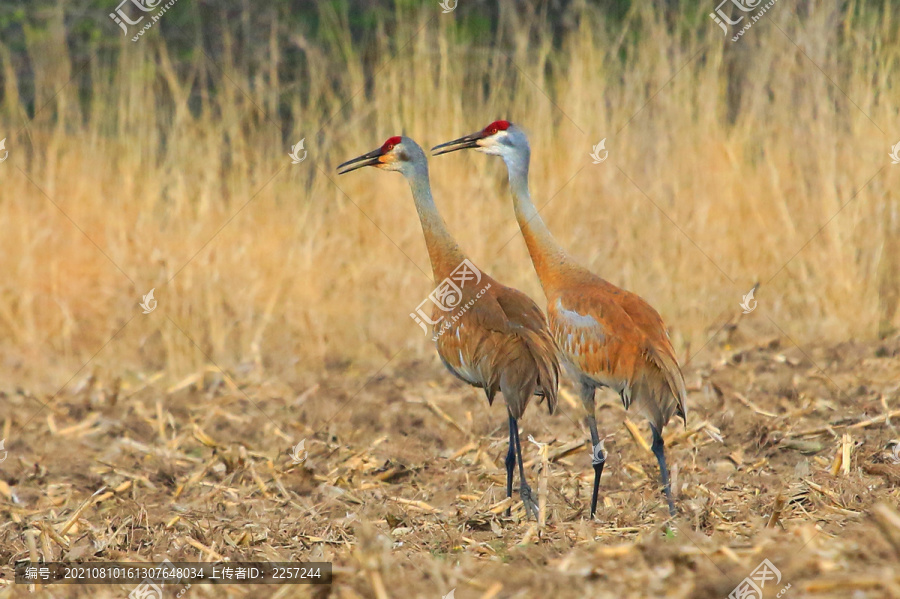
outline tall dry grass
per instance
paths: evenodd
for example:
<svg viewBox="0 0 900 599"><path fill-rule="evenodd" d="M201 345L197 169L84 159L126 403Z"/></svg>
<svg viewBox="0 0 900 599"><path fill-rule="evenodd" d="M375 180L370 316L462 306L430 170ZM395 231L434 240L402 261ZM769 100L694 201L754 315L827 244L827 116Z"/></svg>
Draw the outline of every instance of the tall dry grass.
<svg viewBox="0 0 900 599"><path fill-rule="evenodd" d="M502 7L497 36L470 44L436 6L401 10L374 52L363 53L349 32L346 16L323 4L322 19L331 33L320 43L274 28L253 35L270 41L271 69L246 69L229 31L222 30L226 60L217 65L201 53L180 62L158 38L148 36L87 63L88 86L66 86L77 66L67 50L61 14L51 15L50 34L29 37L27 58L34 73L34 119L7 52L0 53L4 76L2 123L11 155L0 167L4 235L0 236L0 320L4 384L60 385L89 359L87 370L135 378L160 371L173 380L208 365L291 380L334 366L370 373L403 349L402 357L430 355L430 344L408 315L432 288L427 255L408 188L400 176L368 169L337 178L333 166L403 132L427 147L507 117L531 133L533 192L549 225L564 246L600 275L645 297L663 314L683 355L702 347L757 279L759 308L744 321L760 333L783 331L798 343L880 335L897 326L900 283L898 176L886 153L899 136L897 24L890 13L863 2L838 10L833 3L778 4L737 43L730 43L700 9L667 16L638 2L618 28L584 5L557 49L541 17ZM454 234L478 266L542 302L541 292L514 220L500 160L460 152L430 162L436 200ZM274 67L287 48L301 48L304 60L287 79ZM150 288L157 288L158 310L144 316L136 304ZM303 137L308 160L291 166L286 151ZM591 165L589 151L605 137L610 159Z"/></svg>

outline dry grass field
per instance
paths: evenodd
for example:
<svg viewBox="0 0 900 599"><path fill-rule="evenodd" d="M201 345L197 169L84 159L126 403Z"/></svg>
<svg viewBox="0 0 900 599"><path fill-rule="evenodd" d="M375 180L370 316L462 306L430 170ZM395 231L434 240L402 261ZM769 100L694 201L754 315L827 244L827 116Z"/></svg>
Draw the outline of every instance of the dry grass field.
<svg viewBox="0 0 900 599"><path fill-rule="evenodd" d="M20 51L0 39L0 135L8 152L0 167L0 410L0 571L7 580L17 560L330 560L336 579L330 588L193 586L190 597L442 597L455 588L456 597L725 597L765 557L780 569L786 597L900 597L900 463L892 449L900 438L900 168L888 155L900 138L900 23L889 3L780 0L735 43L707 15L716 8L634 3L616 19L584 2L572 2L561 18L550 4L498 2L496 20L482 31L466 20L466 6L444 15L437 2L392 4L375 15L361 40L355 15L340 2L319 5L316 33L280 24L276 9L244 7L228 15L205 2L182 0L135 44L101 10L62 0L26 14ZM368 169L338 178L334 167L402 132L428 147L477 129L500 117L520 124L530 135L532 192L549 227L568 250L601 276L644 297L663 315L690 385L688 423L666 429L680 515L670 522L655 485L656 461L640 442L646 426L609 396L597 416L612 456L603 477L599 518L586 519L591 470L582 413L569 391L552 419L532 408L521 424L529 476L546 501L546 526L504 512L505 414L443 370L428 339L408 316L433 288L425 245L408 188L401 177ZM543 303L543 296L516 225L501 161L460 152L430 162L435 199L460 244L483 270ZM170 40L194 38L183 14L219 22L217 33L188 52ZM125 597L130 589L114 586L43 588L49 596ZM108 37L82 36L72 19L100 21ZM759 281L754 312L741 315L740 300ZM152 288L159 306L147 315L137 304ZM609 159L594 165L589 152L603 138ZM310 457L295 465L289 451L302 439ZM287 153L302 138L307 158L293 165ZM31 593L0 580L0 598Z"/></svg>
<svg viewBox="0 0 900 599"><path fill-rule="evenodd" d="M332 376L300 392L280 382L229 380L210 370L168 389L153 383L118 389L91 378L80 380L10 446L0 490L4 517L0 529L0 575L11 577L11 564L33 553L47 560L142 560L333 561L335 576L332 587L193 586L192 597L442 597L455 588L455 597L646 597L723 598L765 558L777 567L791 597L900 597L900 512L900 462L889 447L900 438L900 337L876 344L851 343L800 350L773 339L763 345L715 351L715 357L688 368L691 414L687 427L667 431L680 516L670 523L657 485L655 459L622 425L625 414L617 397L606 395L598 416L610 453L596 522L587 521L591 473L586 434L577 424L580 407L566 398L554 418L533 410L523 421L522 435L546 443L546 466L538 447L527 441L523 449L529 478L547 506L545 528L527 519L516 496L511 517L505 517L505 417L499 405L487 412L481 394L450 381L436 359L392 365L371 378ZM130 587L51 587L48 596L125 597ZM23 393L0 399L4 414L32 410L36 399ZM302 438L307 459L295 465L289 450ZM15 586L6 595L27 596L26 588Z"/></svg>

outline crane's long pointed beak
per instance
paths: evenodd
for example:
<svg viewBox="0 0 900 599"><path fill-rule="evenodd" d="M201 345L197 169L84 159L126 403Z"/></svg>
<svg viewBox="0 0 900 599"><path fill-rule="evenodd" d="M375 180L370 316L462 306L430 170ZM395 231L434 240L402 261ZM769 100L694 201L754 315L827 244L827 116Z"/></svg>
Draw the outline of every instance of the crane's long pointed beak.
<svg viewBox="0 0 900 599"><path fill-rule="evenodd" d="M344 174L362 167L376 165L380 163L379 159L382 154L381 148L379 148L370 152L340 164L337 168L339 174Z"/></svg>
<svg viewBox="0 0 900 599"><path fill-rule="evenodd" d="M480 131L436 146L432 148L433 156L444 154L459 150L478 147L478 141L484 137L482 132Z"/></svg>

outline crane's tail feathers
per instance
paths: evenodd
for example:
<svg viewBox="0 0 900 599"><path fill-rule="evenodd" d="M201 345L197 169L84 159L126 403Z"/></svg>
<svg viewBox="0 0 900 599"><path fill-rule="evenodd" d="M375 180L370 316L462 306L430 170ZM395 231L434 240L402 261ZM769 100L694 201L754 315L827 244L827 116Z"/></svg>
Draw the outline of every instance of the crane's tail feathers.
<svg viewBox="0 0 900 599"><path fill-rule="evenodd" d="M656 352L656 359L665 374L667 384L671 393L676 400L676 414L682 417L686 424L686 415L687 411L686 402L686 389L684 377L673 351L664 353Z"/></svg>
<svg viewBox="0 0 900 599"><path fill-rule="evenodd" d="M545 399L548 411L551 415L555 412L558 404L558 385L560 368L555 343L549 333L544 330L536 331L524 328L518 331L519 336L524 342L531 359L533 360L536 373L535 386L533 393Z"/></svg>
<svg viewBox="0 0 900 599"><path fill-rule="evenodd" d="M683 418L686 427L686 390L683 375L674 356L666 352L660 352L653 348L649 348L646 355L657 368L645 372L633 382L631 390L631 397L635 402L640 404L640 410L660 432L674 414Z"/></svg>
<svg viewBox="0 0 900 599"><path fill-rule="evenodd" d="M529 330L524 336L525 340L534 356L538 372L538 387L541 395L546 399L548 412L553 415L558 405L558 391L560 368L556 344L549 332L545 330L538 332Z"/></svg>
<svg viewBox="0 0 900 599"><path fill-rule="evenodd" d="M511 416L517 420L521 418L532 396L536 395L546 400L549 413L552 414L556 411L559 373L559 364L555 346L547 331L538 331L522 328L505 339L503 344L492 355L490 367L484 370L496 374L496 384L504 396Z"/></svg>

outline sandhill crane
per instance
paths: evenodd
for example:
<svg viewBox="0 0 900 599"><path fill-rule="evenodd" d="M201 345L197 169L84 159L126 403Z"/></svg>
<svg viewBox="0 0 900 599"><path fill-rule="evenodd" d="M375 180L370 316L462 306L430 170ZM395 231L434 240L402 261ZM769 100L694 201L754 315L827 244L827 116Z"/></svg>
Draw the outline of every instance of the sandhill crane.
<svg viewBox="0 0 900 599"><path fill-rule="evenodd" d="M634 403L650 422L653 437L652 450L659 464L661 479L670 514L675 515L661 431L675 413L686 421L684 380L664 324L659 314L639 296L616 287L575 262L554 239L532 202L528 185L530 149L525 132L507 121L501 120L488 125L485 129L433 148L434 156L470 147L487 154L501 156L506 164L516 217L548 302L547 312L550 328L560 350L562 361L580 389L580 396L586 411L593 449L592 462L595 472L591 503L591 518L595 515L600 478L606 458L597 430L595 415L595 390L607 386L619 393L626 409Z"/></svg>
<svg viewBox="0 0 900 599"><path fill-rule="evenodd" d="M507 498L512 496L513 469L519 463L520 496L528 514L538 517L537 504L526 482L517 422L523 415L532 395L540 395L545 401L550 414L554 413L557 403L559 364L556 349L545 318L537 304L521 291L505 286L483 273L468 260L448 231L434 203L430 187L426 155L410 137L390 137L380 148L339 165L338 172L343 174L364 166L374 166L383 170L399 171L409 182L424 234L435 281L442 281L438 288L453 294L453 306L470 306L454 314L444 311L445 304L435 305L432 321L437 351L443 363L451 373L468 384L483 389L490 405L498 391L502 393L508 410L509 446L505 462L507 473ZM454 278L464 284L477 274L478 284L454 285Z"/></svg>

